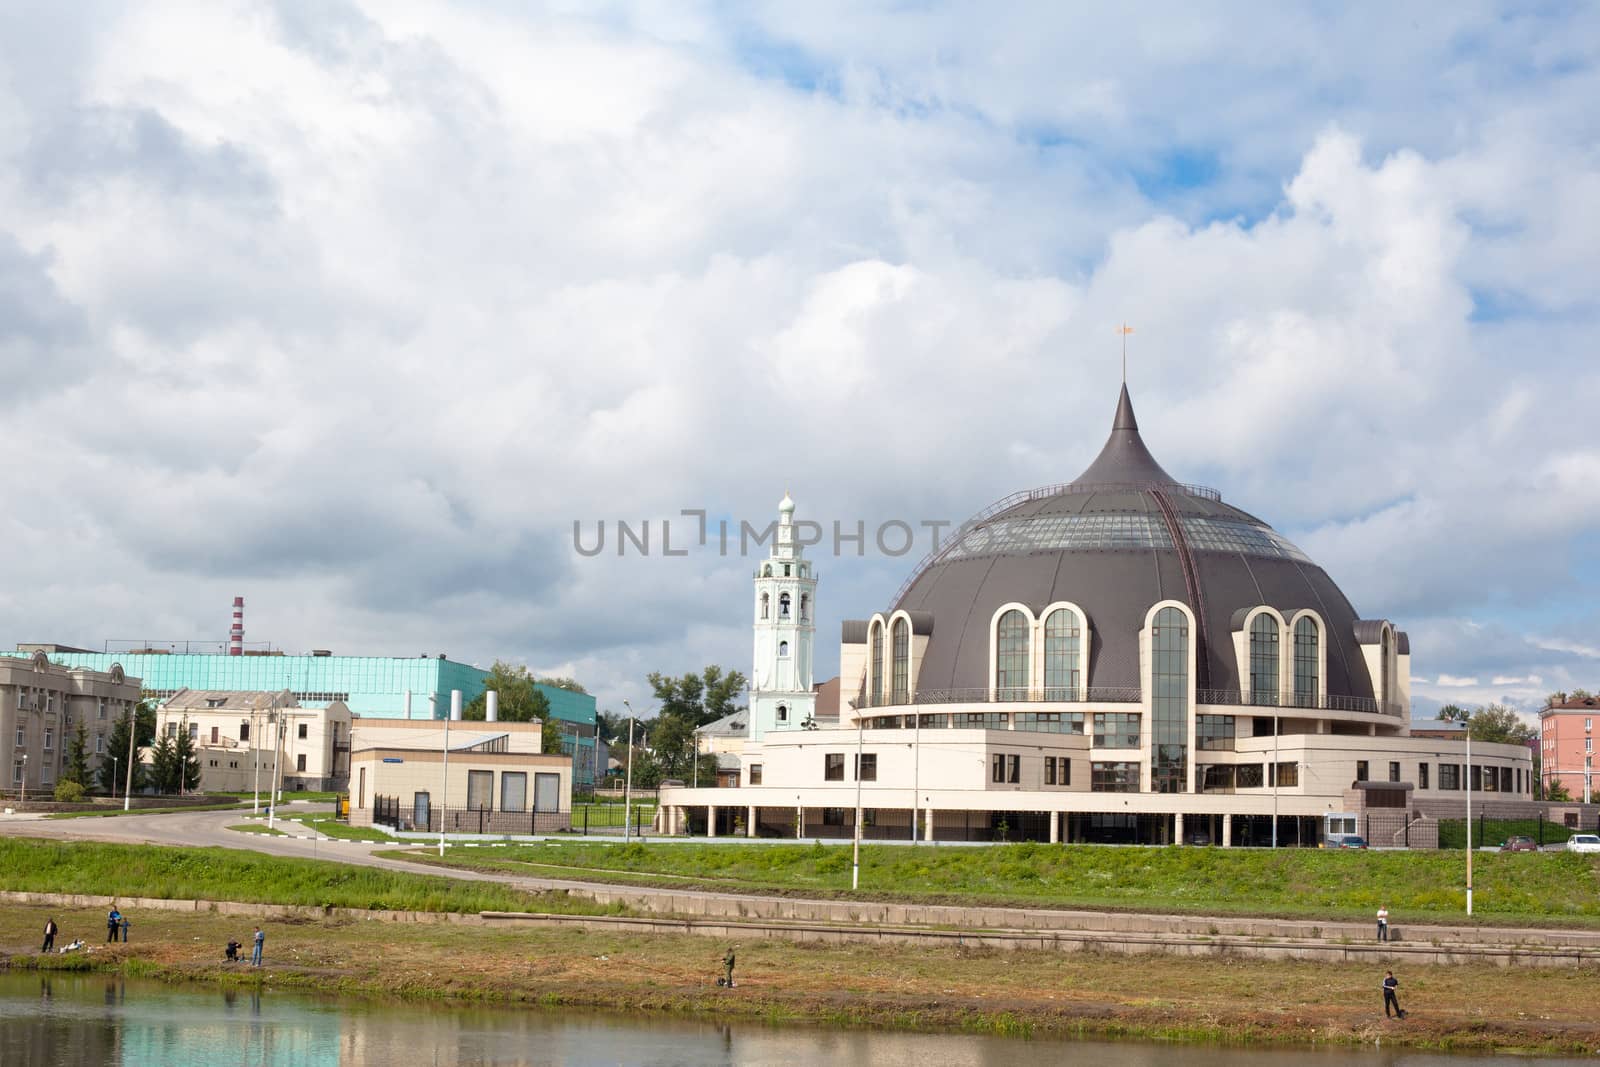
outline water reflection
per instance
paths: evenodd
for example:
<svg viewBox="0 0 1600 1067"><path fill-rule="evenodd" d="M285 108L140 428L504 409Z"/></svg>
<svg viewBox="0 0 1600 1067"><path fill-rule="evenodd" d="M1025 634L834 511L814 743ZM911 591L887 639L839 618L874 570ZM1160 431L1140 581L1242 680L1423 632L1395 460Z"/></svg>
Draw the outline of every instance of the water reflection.
<svg viewBox="0 0 1600 1067"><path fill-rule="evenodd" d="M826 1063L831 1067L1041 1067L1090 1058L1100 1067L1325 1067L1354 1061L1381 1067L1462 1067L1463 1057L1373 1050L1249 1050L1144 1044L1037 1041L974 1036L860 1032L647 1020L525 1009L452 1008L430 1003L398 1005L308 998L246 989L217 991L95 977L0 974L0 1065L54 1065L183 1067L226 1063L260 1067L380 1064L478 1065L572 1065L644 1064L653 1067L747 1067ZM1575 1064L1591 1061L1508 1057L1468 1062Z"/></svg>

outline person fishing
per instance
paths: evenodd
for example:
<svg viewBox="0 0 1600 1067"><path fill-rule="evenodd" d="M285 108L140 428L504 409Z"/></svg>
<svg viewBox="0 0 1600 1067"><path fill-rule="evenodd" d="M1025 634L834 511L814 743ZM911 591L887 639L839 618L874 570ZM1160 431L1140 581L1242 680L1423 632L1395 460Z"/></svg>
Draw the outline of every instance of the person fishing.
<svg viewBox="0 0 1600 1067"><path fill-rule="evenodd" d="M47 919L44 929L44 935L41 953L50 953L53 949L55 939L58 932L58 928L53 917Z"/></svg>
<svg viewBox="0 0 1600 1067"><path fill-rule="evenodd" d="M122 919L121 912L113 905L107 917L107 942L114 942L118 940Z"/></svg>
<svg viewBox="0 0 1600 1067"><path fill-rule="evenodd" d="M1406 1016L1406 1012L1400 1007L1397 997L1397 990L1398 982L1391 969L1387 973L1382 985L1385 1011L1386 1017L1397 1017L1403 1020ZM1391 1005L1395 1015L1391 1016Z"/></svg>
<svg viewBox="0 0 1600 1067"><path fill-rule="evenodd" d="M723 984L728 987L734 986L733 975L736 959L735 946L730 946L727 950L723 958L724 975Z"/></svg>

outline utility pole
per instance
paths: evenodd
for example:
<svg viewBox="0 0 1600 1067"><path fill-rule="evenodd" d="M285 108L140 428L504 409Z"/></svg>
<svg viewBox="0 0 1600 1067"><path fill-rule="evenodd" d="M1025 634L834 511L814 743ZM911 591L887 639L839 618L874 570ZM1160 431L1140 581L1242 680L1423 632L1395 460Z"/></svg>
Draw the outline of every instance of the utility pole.
<svg viewBox="0 0 1600 1067"><path fill-rule="evenodd" d="M136 747L138 705L134 704L130 709L129 714L130 721L129 725L130 729L128 761L129 766L126 775L124 794L124 811L131 811L131 783L134 767Z"/></svg>
<svg viewBox="0 0 1600 1067"><path fill-rule="evenodd" d="M1278 820L1279 816L1278 797L1279 769L1279 748L1280 718L1276 714L1273 718L1274 726L1274 755L1272 771L1273 776L1272 789L1273 803L1272 848L1276 849L1278 845Z"/></svg>
<svg viewBox="0 0 1600 1067"><path fill-rule="evenodd" d="M1463 720L1467 725L1466 748L1466 768L1467 772L1466 793L1466 912L1470 917L1473 912L1472 843L1472 807L1473 767L1471 757L1471 731L1469 718Z"/></svg>
<svg viewBox="0 0 1600 1067"><path fill-rule="evenodd" d="M858 734L858 748L855 771L857 785L854 824L854 835L852 869L852 891L858 888L863 815L862 798L862 760L864 740L864 716L857 710Z"/></svg>

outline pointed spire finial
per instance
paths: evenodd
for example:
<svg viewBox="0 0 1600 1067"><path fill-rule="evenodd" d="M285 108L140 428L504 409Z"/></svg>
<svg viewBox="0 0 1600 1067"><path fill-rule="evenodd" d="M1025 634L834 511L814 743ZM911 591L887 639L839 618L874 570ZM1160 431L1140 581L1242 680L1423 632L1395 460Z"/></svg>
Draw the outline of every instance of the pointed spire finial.
<svg viewBox="0 0 1600 1067"><path fill-rule="evenodd" d="M1127 379L1126 368L1126 336L1134 332L1134 328L1127 325L1125 320L1117 330L1122 337L1122 382L1125 387Z"/></svg>

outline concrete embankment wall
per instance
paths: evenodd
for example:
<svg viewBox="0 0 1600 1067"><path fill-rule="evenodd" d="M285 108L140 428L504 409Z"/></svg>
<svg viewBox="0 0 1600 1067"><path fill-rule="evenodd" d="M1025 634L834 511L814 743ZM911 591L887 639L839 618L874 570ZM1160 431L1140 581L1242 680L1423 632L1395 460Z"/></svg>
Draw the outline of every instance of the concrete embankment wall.
<svg viewBox="0 0 1600 1067"><path fill-rule="evenodd" d="M1280 931L1247 934L1183 931L1193 920L1169 920L1164 917L1060 913L1118 920L1131 927L1142 919L1149 929L1035 929L964 925L950 930L868 920L832 924L792 919L669 918L665 916L584 916L498 912L467 914L367 910L305 906L67 894L3 892L0 899L8 903L81 908L108 908L114 903L131 915L136 942L139 911L184 912L269 920L300 919L501 926L575 927L594 931L687 934L734 942L771 939L819 943L938 945L1068 952L1097 952L1109 955L1157 953L1202 957L1322 960L1388 966L1403 964L1486 964L1504 966L1561 966L1600 965L1600 933L1539 931L1552 939L1541 943L1483 943L1486 930L1478 928L1479 943L1435 939L1382 944L1326 934L1297 936ZM994 917L1016 915L1017 909L971 909ZM1271 920L1249 920L1267 930ZM827 903L762 901L766 903Z"/></svg>

